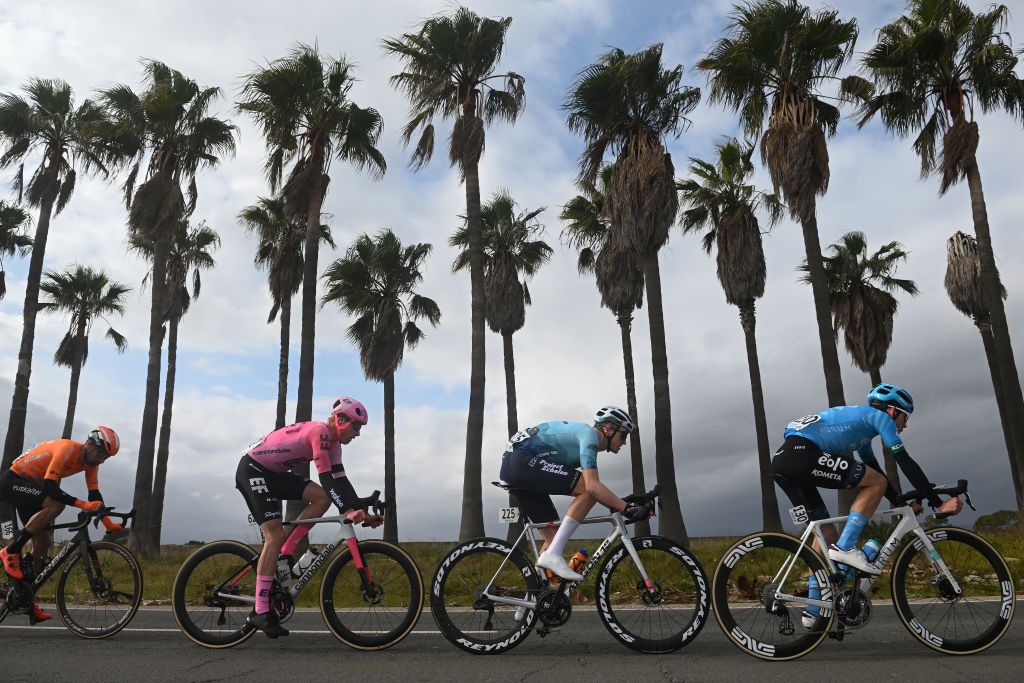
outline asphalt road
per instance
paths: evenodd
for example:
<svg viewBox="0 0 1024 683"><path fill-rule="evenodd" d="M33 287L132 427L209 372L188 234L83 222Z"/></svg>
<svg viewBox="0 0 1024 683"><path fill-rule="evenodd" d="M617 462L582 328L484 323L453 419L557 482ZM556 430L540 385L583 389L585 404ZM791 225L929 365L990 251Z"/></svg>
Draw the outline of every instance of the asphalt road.
<svg viewBox="0 0 1024 683"><path fill-rule="evenodd" d="M195 645L179 633L167 608L142 608L128 628L107 641L84 641L67 632L57 617L46 625L28 626L26 617L12 614L0 627L0 678L4 681L132 681L313 680L368 678L372 680L479 681L703 680L870 681L886 680L915 681L1020 681L1024 652L1024 601L1019 600L1015 621L1001 642L983 654L961 657L942 655L923 647L902 628L890 605L877 605L871 624L840 642L826 640L815 652L795 662L769 663L744 655L726 640L713 616L697 639L681 651L668 655L654 656L635 653L614 642L593 610L577 609L564 629L543 639L533 633L519 647L503 655L485 656L464 653L448 643L437 631L429 612L424 613L415 631L393 648L380 652L355 652L332 638L316 611L300 612L287 624L293 635L272 641L259 634L232 650L207 650Z"/></svg>

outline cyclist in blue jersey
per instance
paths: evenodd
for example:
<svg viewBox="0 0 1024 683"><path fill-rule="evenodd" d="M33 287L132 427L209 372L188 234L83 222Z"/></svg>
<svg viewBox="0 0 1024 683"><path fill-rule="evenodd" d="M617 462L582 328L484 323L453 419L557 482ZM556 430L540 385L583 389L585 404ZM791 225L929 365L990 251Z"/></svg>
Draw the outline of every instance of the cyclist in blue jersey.
<svg viewBox="0 0 1024 683"><path fill-rule="evenodd" d="M594 505L599 502L622 513L630 521L639 521L647 517L647 509L627 499L619 498L600 481L597 464L598 453L604 451L618 453L634 426L626 410L615 406L605 406L597 411L592 424L561 421L547 422L519 431L510 440L502 460L500 478L515 489L523 513L533 523L553 522L559 519L550 495L570 495L575 497L560 525L539 529L544 541L537 566L550 570L562 579L580 581L584 578L569 567L563 556L567 542Z"/></svg>
<svg viewBox="0 0 1024 683"><path fill-rule="evenodd" d="M775 454L772 464L773 477L795 506L804 506L810 519L817 520L828 518L829 513L817 488L857 488L858 492L841 536L832 524L821 528L829 544L828 555L835 561L874 575L881 573L857 547L858 537L883 497L895 505L898 493L885 476L872 450L871 443L874 437L881 436L882 446L894 459L915 490L930 491L933 487L919 465L909 456L900 437L914 409L913 399L907 391L896 385L884 383L873 388L868 395L868 406L839 406L789 422L784 433L785 441ZM955 497L942 502L933 492L928 498L929 504L941 513L958 514L962 507L960 499ZM813 607L803 616L812 622L817 610ZM914 503L914 512L921 513L921 505ZM812 597L817 586L811 585Z"/></svg>

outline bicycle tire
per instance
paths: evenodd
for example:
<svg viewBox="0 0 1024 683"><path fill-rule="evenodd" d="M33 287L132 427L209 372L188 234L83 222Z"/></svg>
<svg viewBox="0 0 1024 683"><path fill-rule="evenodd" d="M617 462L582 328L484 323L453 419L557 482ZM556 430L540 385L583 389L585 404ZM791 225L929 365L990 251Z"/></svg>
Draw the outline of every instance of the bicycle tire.
<svg viewBox="0 0 1024 683"><path fill-rule="evenodd" d="M352 564L353 555L347 547L335 557L328 567L321 585L321 609L325 623L334 636L350 647L360 650L382 650L397 644L409 634L418 622L423 606L423 586L421 574L414 560L400 547L384 541L368 540L358 543L359 554L375 585L381 592L379 596L367 596L363 590L359 574Z"/></svg>
<svg viewBox="0 0 1024 683"><path fill-rule="evenodd" d="M961 587L962 593L959 597L948 592L943 596L942 584L934 582L935 574L920 539L912 536L901 548L894 563L890 579L894 606L902 624L922 644L943 654L966 655L983 651L995 644L1006 632L1012 620L1015 604L1015 593L1013 577L1005 561L986 540L972 532L954 527L930 529L927 536ZM967 636L970 629L978 630L974 636Z"/></svg>
<svg viewBox="0 0 1024 683"><path fill-rule="evenodd" d="M77 636L87 639L101 639L113 636L128 625L137 612L143 597L143 576L139 563L130 550L119 544L107 541L97 541L88 543L86 549L94 576L90 580L82 550L73 553L62 569L56 585L56 603L58 614L68 629Z"/></svg>
<svg viewBox="0 0 1024 683"><path fill-rule="evenodd" d="M620 543L605 559L598 574L596 594L599 617L613 637L630 649L647 654L667 653L681 649L695 638L706 623L710 609L709 583L701 565L686 549L666 538L658 536L645 536L631 539L651 580L657 588L658 598L652 598L625 546ZM658 615L650 624L640 622L652 615L652 611ZM656 627L661 627L661 633L655 633Z"/></svg>
<svg viewBox="0 0 1024 683"><path fill-rule="evenodd" d="M532 562L520 551L510 546L506 541L494 538L478 538L457 545L442 558L431 580L430 603L432 616L446 639L458 648L474 654L498 654L516 647L529 635L538 617L535 609L518 608L490 602L479 596L508 557L509 561L499 578L495 590L520 599L535 599L542 589L543 585ZM495 617L504 630L495 636L484 638L482 634L497 631L492 624ZM486 604L488 609L480 609L479 604ZM518 619L515 613L522 609ZM488 618L481 617L485 611Z"/></svg>
<svg viewBox="0 0 1024 683"><path fill-rule="evenodd" d="M821 614L811 628L804 628L800 621L801 607L796 603L797 611L787 605L781 605L785 616L770 613L765 601L768 594L774 595L771 581L787 559L800 551L798 561L790 572L784 591L793 596L806 585L807 577L813 573L821 587L821 600L832 600L833 593L827 567L819 555L809 546L800 547L800 540L784 533L764 532L745 537L728 549L718 563L712 583L712 598L716 619L730 642L747 654L768 661L784 661L796 659L812 651L826 638L835 620L835 610L822 608ZM763 641L772 632L787 638L778 643ZM787 619L794 630L791 634L781 633Z"/></svg>
<svg viewBox="0 0 1024 683"><path fill-rule="evenodd" d="M222 649L236 646L251 637L256 631L245 620L252 608L244 603L231 604L212 595L212 587L228 584L238 575L246 579L245 587L241 588L237 579L233 585L241 594L254 595L255 569L259 554L251 548L237 541L223 540L207 544L196 550L182 565L175 578L172 591L172 609L176 622L183 633L196 644L213 649ZM225 624L219 624L218 612L224 617ZM229 625L228 620L228 607L236 607L231 612ZM191 610L190 606L209 608ZM251 567L251 571L246 571L244 567ZM253 586L249 586L249 575Z"/></svg>

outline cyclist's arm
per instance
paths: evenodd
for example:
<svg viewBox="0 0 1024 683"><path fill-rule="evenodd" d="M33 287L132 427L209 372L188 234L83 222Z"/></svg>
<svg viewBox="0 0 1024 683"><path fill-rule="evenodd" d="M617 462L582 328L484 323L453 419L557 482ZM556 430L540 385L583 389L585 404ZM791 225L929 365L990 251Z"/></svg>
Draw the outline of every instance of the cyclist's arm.
<svg viewBox="0 0 1024 683"><path fill-rule="evenodd" d="M939 507L942 503L941 499L931 491L932 485L919 465L908 454L900 437L894 421L887 414L880 411L875 411L878 415L873 417L885 451L892 457L915 491L928 492L927 499L930 505L935 508Z"/></svg>
<svg viewBox="0 0 1024 683"><path fill-rule="evenodd" d="M310 444L313 454L313 461L316 467L320 483L332 501L341 512L347 512L349 504L359 498L348 478L341 461L340 447L335 446L329 436L328 428L325 424L322 429L310 433ZM332 455L332 446L336 453Z"/></svg>
<svg viewBox="0 0 1024 683"><path fill-rule="evenodd" d="M597 468L582 468L582 477L586 492L602 504L619 512L623 511L627 505L625 501L620 498L600 481Z"/></svg>

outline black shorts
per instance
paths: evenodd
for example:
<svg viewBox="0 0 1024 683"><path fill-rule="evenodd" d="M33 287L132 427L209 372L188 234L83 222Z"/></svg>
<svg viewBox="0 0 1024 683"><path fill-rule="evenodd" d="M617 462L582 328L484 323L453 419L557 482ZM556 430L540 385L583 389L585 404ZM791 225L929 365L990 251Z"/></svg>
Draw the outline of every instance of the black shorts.
<svg viewBox="0 0 1024 683"><path fill-rule="evenodd" d="M571 495L581 475L581 470L548 459L543 452L539 452L537 448L519 448L517 443L517 447L503 455L500 478L514 489L512 493L517 499L524 515L533 523L543 523L557 520L559 516L549 495ZM553 449L548 455L554 455Z"/></svg>
<svg viewBox="0 0 1024 683"><path fill-rule="evenodd" d="M796 507L803 504L812 520L826 519L830 515L817 488L840 489L856 487L864 477L866 466L851 455L834 455L823 452L814 442L799 436L790 436L776 452L772 462L772 472L775 480Z"/></svg>
<svg viewBox="0 0 1024 683"><path fill-rule="evenodd" d="M259 525L271 520L282 519L281 500L301 500L306 487L311 481L308 477L289 472L274 472L266 469L246 454L241 458L236 473L236 487L243 496L255 522Z"/></svg>
<svg viewBox="0 0 1024 683"><path fill-rule="evenodd" d="M43 490L43 484L41 480L25 478L8 469L0 475L0 500L6 501L14 506L23 525L35 514L41 510L44 498Z"/></svg>

